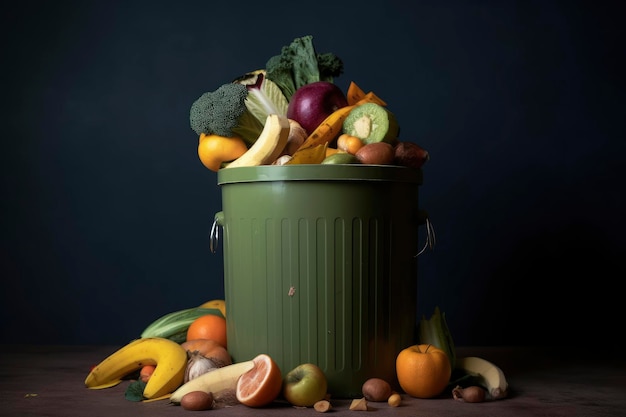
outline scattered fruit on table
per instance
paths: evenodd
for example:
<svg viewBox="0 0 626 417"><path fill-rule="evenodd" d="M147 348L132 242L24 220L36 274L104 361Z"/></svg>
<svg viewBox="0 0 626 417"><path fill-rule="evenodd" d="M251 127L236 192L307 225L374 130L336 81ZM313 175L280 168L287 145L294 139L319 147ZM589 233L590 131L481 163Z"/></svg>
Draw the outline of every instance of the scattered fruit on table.
<svg viewBox="0 0 626 417"><path fill-rule="evenodd" d="M457 358L456 363L456 369L460 370L471 376L478 381L478 384L486 389L485 399L490 400L496 400L505 398L508 394L508 382L502 369L490 361L479 357L472 356Z"/></svg>
<svg viewBox="0 0 626 417"><path fill-rule="evenodd" d="M395 392L391 394L387 401L389 406L392 407L399 407L402 401L401 395Z"/></svg>
<svg viewBox="0 0 626 417"><path fill-rule="evenodd" d="M432 345L420 344L408 347L402 350L398 355L396 359L396 370L398 381L402 389L408 394L417 398L431 398L439 395L444 391L450 380L452 370L450 361L446 352Z"/></svg>
<svg viewBox="0 0 626 417"><path fill-rule="evenodd" d="M126 398L133 401L151 401L168 398L170 402L191 410L209 409L226 405L231 406L239 403L252 407L263 407L270 404L281 395L290 404L300 407L312 407L319 412L331 411L326 377L321 368L311 363L302 363L283 376L273 359L268 354L260 354L252 360L234 363L227 349L220 340L226 338L225 320L226 306L224 300L209 300L198 307L172 312L159 318L145 329L144 334L157 333L171 337L142 337L127 344L92 368L85 381L86 388L101 389L115 386L132 375L138 379L127 387ZM432 398L442 394L446 386L453 387L451 393L454 400L471 403L502 399L508 395L508 383L502 370L492 362L475 356L457 358L453 342L443 313L437 307L429 319L423 317L419 324L418 338L420 343L403 349L396 357L396 375L403 392L417 398ZM373 376L364 382L362 388L363 397L352 401L350 410L369 410L368 402L387 402L390 407L398 407L402 402L401 394L393 391L388 381ZM212 338L198 338L176 342L183 333L192 337L203 336Z"/></svg>
<svg viewBox="0 0 626 417"><path fill-rule="evenodd" d="M171 393L169 399L171 403L179 404L185 394L195 391L211 392L216 397L220 396L222 392L234 392L237 386L237 382L242 375L254 368L255 364L252 360L235 363L219 368L204 374L181 385Z"/></svg>
<svg viewBox="0 0 626 417"><path fill-rule="evenodd" d="M187 352L176 342L163 338L141 338L133 341L116 351L91 370L85 381L85 386L91 389L103 389L119 384L123 378L132 372L140 369L145 365L156 365L155 370L145 386L144 397L148 399L160 397L169 394L182 384L187 363Z"/></svg>
<svg viewBox="0 0 626 417"><path fill-rule="evenodd" d="M232 358L225 347L215 340L209 339L193 339L181 343L181 346L189 353L197 352L207 358L212 360L218 367L220 367L232 364Z"/></svg>
<svg viewBox="0 0 626 417"><path fill-rule="evenodd" d="M350 404L349 409L349 410L354 411L368 411L369 409L368 404L366 398L362 397L364 398L353 399Z"/></svg>
<svg viewBox="0 0 626 417"><path fill-rule="evenodd" d="M326 376L321 368L315 364L311 363L305 363L297 366L288 372L284 377L282 394L287 401L294 406L307 407L313 406L318 401L324 399L327 393L327 380Z"/></svg>
<svg viewBox="0 0 626 417"><path fill-rule="evenodd" d="M332 408L332 404L327 400L318 400L313 406L314 410L318 412L322 412L322 413L330 411Z"/></svg>
<svg viewBox="0 0 626 417"><path fill-rule="evenodd" d="M365 381L362 387L362 393L365 399L369 401L376 402L382 402L387 401L392 394L393 393L391 385L385 380L380 378L370 378Z"/></svg>
<svg viewBox="0 0 626 417"><path fill-rule="evenodd" d="M450 361L451 368L455 370L456 362L456 351L453 339L449 330L444 313L442 313L438 306L437 306L430 318L422 317L418 324L418 336L419 344L427 344L432 345L446 352Z"/></svg>
<svg viewBox="0 0 626 417"><path fill-rule="evenodd" d="M140 337L144 338L151 337L159 337L166 338L179 343L186 341L187 337L187 331L191 323L200 316L211 314L224 317L220 309L214 308L193 307L168 313L160 317L147 326L142 332Z"/></svg>
<svg viewBox="0 0 626 417"><path fill-rule="evenodd" d="M187 351L188 359L183 381L185 383L200 376L201 375L221 367L211 359L204 356L197 351L191 352Z"/></svg>
<svg viewBox="0 0 626 417"><path fill-rule="evenodd" d="M199 411L208 410L213 408L214 399L211 392L197 391L193 391L186 394L182 397L180 405L186 410L193 411Z"/></svg>
<svg viewBox="0 0 626 417"><path fill-rule="evenodd" d="M273 402L280 394L282 385L282 375L279 367L269 355L265 354L259 354L252 361L254 365L250 370L241 375L236 386L236 397L239 402L249 407L253 407L257 408L266 406Z"/></svg>
<svg viewBox="0 0 626 417"><path fill-rule="evenodd" d="M469 386L464 388L457 385L452 391L452 395L455 400L463 402L473 403L477 403L485 401L486 395L486 390L479 386Z"/></svg>

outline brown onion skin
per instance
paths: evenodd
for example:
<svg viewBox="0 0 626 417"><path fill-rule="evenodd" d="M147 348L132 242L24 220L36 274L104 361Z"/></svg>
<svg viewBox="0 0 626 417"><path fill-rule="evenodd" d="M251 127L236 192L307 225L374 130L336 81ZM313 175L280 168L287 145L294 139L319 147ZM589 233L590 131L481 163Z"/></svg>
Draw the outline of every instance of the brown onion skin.
<svg viewBox="0 0 626 417"><path fill-rule="evenodd" d="M453 398L458 401L470 403L477 403L484 402L486 397L486 391L482 387L476 386L471 386L464 388L457 385L452 391Z"/></svg>

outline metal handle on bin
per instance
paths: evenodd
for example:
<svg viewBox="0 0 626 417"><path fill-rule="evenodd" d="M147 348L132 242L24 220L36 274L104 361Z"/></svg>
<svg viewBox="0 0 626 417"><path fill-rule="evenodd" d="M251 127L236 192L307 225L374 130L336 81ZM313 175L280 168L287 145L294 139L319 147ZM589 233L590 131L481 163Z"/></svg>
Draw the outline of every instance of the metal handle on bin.
<svg viewBox="0 0 626 417"><path fill-rule="evenodd" d="M219 226L223 225L224 216L222 211L215 214L210 233L210 250L213 254L216 252L215 248L219 240Z"/></svg>
<svg viewBox="0 0 626 417"><path fill-rule="evenodd" d="M432 251L436 243L436 238L433 224L432 224L426 211L419 211L418 215L420 225L424 224L426 227L426 231L427 235L425 244L419 252L415 256L415 257L419 256L428 249ZM215 214L210 233L210 250L212 253L216 253L216 248L219 241L219 227L223 225L224 213L221 211Z"/></svg>
<svg viewBox="0 0 626 417"><path fill-rule="evenodd" d="M436 243L436 239L435 235L434 226L430 220L427 212L423 210L418 210L419 225L424 224L426 227L426 232L427 234L425 243L421 250L414 257L420 256L427 249L432 251Z"/></svg>

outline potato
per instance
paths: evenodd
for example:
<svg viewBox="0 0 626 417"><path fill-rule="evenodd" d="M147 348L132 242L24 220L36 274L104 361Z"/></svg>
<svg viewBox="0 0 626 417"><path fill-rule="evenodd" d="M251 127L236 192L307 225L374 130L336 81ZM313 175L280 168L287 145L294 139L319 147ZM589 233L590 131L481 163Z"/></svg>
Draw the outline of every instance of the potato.
<svg viewBox="0 0 626 417"><path fill-rule="evenodd" d="M181 405L183 409L193 411L197 411L208 410L212 408L214 399L212 393L207 393L203 391L193 391L184 395L181 400Z"/></svg>
<svg viewBox="0 0 626 417"><path fill-rule="evenodd" d="M429 159L429 155L427 151L415 143L409 142L399 142L394 149L394 164L396 165L414 168L421 168Z"/></svg>
<svg viewBox="0 0 626 417"><path fill-rule="evenodd" d="M366 400L376 402L380 402L387 401L390 396L392 395L393 391L389 383L383 379L377 378L370 378L363 384L362 388L362 392Z"/></svg>
<svg viewBox="0 0 626 417"><path fill-rule="evenodd" d="M358 150L355 155L358 160L363 164L388 165L392 164L394 160L394 147L388 143L384 142L373 142L365 145Z"/></svg>

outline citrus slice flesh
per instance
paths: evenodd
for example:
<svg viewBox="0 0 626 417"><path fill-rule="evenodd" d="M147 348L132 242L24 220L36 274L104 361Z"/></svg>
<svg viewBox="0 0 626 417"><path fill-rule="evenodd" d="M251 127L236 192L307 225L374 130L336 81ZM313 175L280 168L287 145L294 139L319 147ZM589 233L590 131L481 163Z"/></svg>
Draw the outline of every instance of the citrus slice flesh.
<svg viewBox="0 0 626 417"><path fill-rule="evenodd" d="M280 394L282 386L282 375L280 369L273 359L268 354L260 354L253 359L254 367L239 378L236 388L236 396L238 401L243 404L250 407L262 407L267 405L274 401Z"/></svg>

